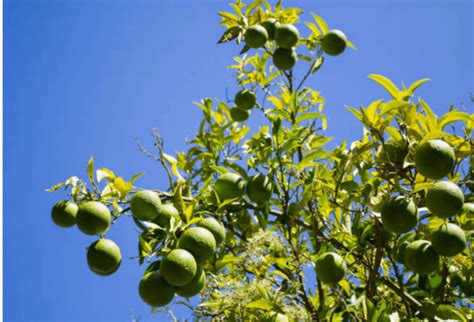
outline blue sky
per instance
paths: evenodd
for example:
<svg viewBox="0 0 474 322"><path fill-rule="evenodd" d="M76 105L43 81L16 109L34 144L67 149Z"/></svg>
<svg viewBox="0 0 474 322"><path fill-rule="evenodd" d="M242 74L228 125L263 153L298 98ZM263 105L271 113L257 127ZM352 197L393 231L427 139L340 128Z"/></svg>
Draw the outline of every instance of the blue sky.
<svg viewBox="0 0 474 322"><path fill-rule="evenodd" d="M166 188L165 175L157 165L138 151L133 139L138 136L144 144L151 145L150 128L157 127L165 139L167 152L172 154L185 148L185 137L191 137L197 128L200 110L191 103L207 96L224 99L226 91L236 92L227 67L240 49L234 44L215 45L223 30L218 24L217 11L227 10L226 1L126 1L6 0L4 10L4 297L5 321L131 321L131 316L142 317L141 321L167 320L163 317L150 316L148 307L141 302L137 293L137 285L143 270L131 257L136 255L137 235L129 220L120 221L108 235L120 245L124 259L120 271L107 278L94 275L87 267L84 250L95 238L81 234L76 228L66 230L57 228L50 220L50 207L65 195L61 193L47 194L44 189L72 175L84 176L88 157L94 155L97 166L108 167L127 179L141 170L147 173L136 183L143 187ZM369 73L384 74L399 84L427 77L433 79L418 91L439 115L453 103L459 106L463 101L472 113L468 94L473 91L473 4L470 0L392 1L308 1L286 1L287 5L298 6L324 17L330 26L344 30L359 49L336 58L330 57L324 67L308 84L321 92L327 101L325 110L329 118L328 134L340 141L359 137L362 129L343 105L358 106L386 96L382 89L366 78ZM259 118L249 120L251 126L258 126ZM183 310L178 316L183 318L189 315Z"/></svg>

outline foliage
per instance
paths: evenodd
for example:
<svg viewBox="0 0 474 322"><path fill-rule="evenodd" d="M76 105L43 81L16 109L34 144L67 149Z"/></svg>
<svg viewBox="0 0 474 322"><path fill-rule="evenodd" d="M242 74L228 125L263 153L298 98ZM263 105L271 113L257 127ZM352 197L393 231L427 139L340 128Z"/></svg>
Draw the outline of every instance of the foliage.
<svg viewBox="0 0 474 322"><path fill-rule="evenodd" d="M462 188L467 203L474 199L467 188L474 163L472 131L474 124L474 115L453 107L439 118L424 100L415 96L415 90L429 79L424 79L400 88L382 75L369 75L370 79L387 91L389 97L358 108L346 107L362 125L362 138L330 149L325 145L333 139L324 134L327 124L323 109L325 102L319 92L304 85L311 75L320 72L326 60L319 41L331 30L322 18L312 13L312 21L304 21L306 37L301 36L296 47L299 65L306 64L307 71L299 76L293 68L283 72L270 63L277 45L271 40L258 50L245 46L245 30L272 18L282 25L300 23L303 11L297 8L284 8L280 0L273 8L266 0L256 0L248 5L236 0L230 12L220 12L221 24L227 28L218 43L235 40L243 48L231 66L239 87L256 93L258 100L253 110L263 115L265 123L252 131L244 122L233 122L231 116L232 101L223 101L206 98L195 104L204 112L197 134L189 143L189 148L173 157L163 151L163 139L153 130L158 152L155 156L140 145L142 151L159 161L169 180L169 189L156 192L164 203L172 203L179 212L179 218L172 218L169 227L163 227L131 217L128 201L140 189L134 185L139 173L127 181L105 167L95 171L92 157L87 168L89 183L75 176L53 187L50 192L64 187L74 203L81 204L90 200L100 201L112 209L113 221L131 219L141 232L139 239L139 264L148 263L148 272L157 270L160 258L174 248L182 232L206 216L216 218L225 225L226 238L210 260L203 265L208 281L197 306L188 301L175 302L188 307L196 317L211 317L216 320L253 321L270 311L286 315L290 320L371 321L394 321L414 318L430 320L445 316L464 321L472 320L473 292L466 285L474 274L472 232L466 229L467 247L455 257L441 257L439 268L427 275L417 275L397 260L398 246L416 240L430 240L432 231L447 221L463 226L474 219L468 212L447 218L436 217L427 211L424 197L435 181L422 176L415 168L414 153L419 145L432 139L442 139L453 148L457 162L447 178ZM271 181L273 191L269 201L262 204L253 203L248 197L220 200L212 187L216 179L229 171L247 179L261 173ZM418 225L408 233L396 234L385 231L380 212L384 201L397 195L408 197L418 208ZM346 276L336 284L322 284L315 273L314 264L326 252L337 252L347 264ZM389 138L405 145L408 151L402 163L378 162L377 156ZM353 44L346 39L347 47L354 48Z"/></svg>

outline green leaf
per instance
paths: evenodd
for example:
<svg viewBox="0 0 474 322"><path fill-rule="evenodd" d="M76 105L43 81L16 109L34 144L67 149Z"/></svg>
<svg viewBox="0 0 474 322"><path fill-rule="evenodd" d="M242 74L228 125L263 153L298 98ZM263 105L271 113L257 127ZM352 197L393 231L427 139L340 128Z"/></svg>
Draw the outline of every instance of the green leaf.
<svg viewBox="0 0 474 322"><path fill-rule="evenodd" d="M267 311L273 309L274 305L273 303L266 299L262 298L261 299L254 301L251 302L246 305L247 308L252 308L261 309Z"/></svg>
<svg viewBox="0 0 474 322"><path fill-rule="evenodd" d="M226 254L222 259L218 260L215 262L215 266L216 270L219 270L226 266L230 264L235 264L243 261L243 259L239 257L235 257L235 256L231 254Z"/></svg>
<svg viewBox="0 0 474 322"><path fill-rule="evenodd" d="M136 180L144 174L144 172L139 172L141 173L138 173L133 176L132 177L129 181L129 182L133 184Z"/></svg>
<svg viewBox="0 0 474 322"><path fill-rule="evenodd" d="M319 56L314 62L310 72L312 74L316 73L322 66L324 62L324 58L323 56Z"/></svg>
<svg viewBox="0 0 474 322"><path fill-rule="evenodd" d="M345 107L360 121L364 120L363 119L363 115L360 111L355 108L348 106Z"/></svg>
<svg viewBox="0 0 474 322"><path fill-rule="evenodd" d="M368 77L380 85L389 92L390 95L395 99L399 99L399 94L400 90L387 78L381 75L373 74L372 74Z"/></svg>
<svg viewBox="0 0 474 322"><path fill-rule="evenodd" d="M65 183L63 182L61 183L59 183L48 189L45 190L48 192L52 192L56 191L65 185Z"/></svg>
<svg viewBox="0 0 474 322"><path fill-rule="evenodd" d="M87 168L87 172L89 179L91 183L94 182L94 160L92 155L89 160Z"/></svg>
<svg viewBox="0 0 474 322"><path fill-rule="evenodd" d="M219 44L223 43L228 42L238 37L241 32L242 32L242 28L239 26L233 26L225 31L219 39L217 43Z"/></svg>
<svg viewBox="0 0 474 322"><path fill-rule="evenodd" d="M414 93L416 89L426 82L431 80L428 78L424 78L426 79L422 79L415 82L408 88L408 91L412 94Z"/></svg>
<svg viewBox="0 0 474 322"><path fill-rule="evenodd" d="M255 0L250 4L249 4L245 10L245 15L248 16L252 13L252 11L256 9L256 8L265 1L261 0Z"/></svg>
<svg viewBox="0 0 474 322"><path fill-rule="evenodd" d="M439 119L438 128L439 130L443 130L443 128L449 124L450 124L457 121L468 121L472 118L468 113L455 110L449 112L444 115Z"/></svg>
<svg viewBox="0 0 474 322"><path fill-rule="evenodd" d="M326 34L329 30L329 28L327 24L324 19L313 13L312 14L312 15L316 22L319 28L322 32L324 34Z"/></svg>
<svg viewBox="0 0 474 322"><path fill-rule="evenodd" d="M184 180L179 171L177 167L177 160L173 157L172 156L165 153L162 153L162 156L165 161L171 166L172 172L178 179L183 180Z"/></svg>
<svg viewBox="0 0 474 322"><path fill-rule="evenodd" d="M300 114L296 119L296 123L299 123L307 120L314 119L326 119L326 117L324 114L315 112L308 112L306 113Z"/></svg>

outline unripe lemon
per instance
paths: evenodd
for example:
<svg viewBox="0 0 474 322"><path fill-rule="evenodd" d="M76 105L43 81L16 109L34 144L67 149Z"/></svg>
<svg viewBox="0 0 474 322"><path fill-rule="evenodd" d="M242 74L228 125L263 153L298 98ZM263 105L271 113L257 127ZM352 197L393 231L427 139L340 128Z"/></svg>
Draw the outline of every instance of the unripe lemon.
<svg viewBox="0 0 474 322"><path fill-rule="evenodd" d="M380 148L377 154L377 159L378 163L382 164L386 164L394 166L397 168L402 168L403 166L405 157L408 153L408 147L404 141L397 141L392 138L388 138Z"/></svg>
<svg viewBox="0 0 474 322"><path fill-rule="evenodd" d="M208 230L204 228L200 227L194 227L186 229L180 237L178 241L178 247L186 250L190 252L194 257L198 263L202 263L209 259L214 253L216 249L216 242L214 237L212 233Z"/></svg>
<svg viewBox="0 0 474 322"><path fill-rule="evenodd" d="M465 203L463 206L462 211L462 215L463 213L466 217L466 221L462 226L463 229L466 230L474 230L474 203Z"/></svg>
<svg viewBox="0 0 474 322"><path fill-rule="evenodd" d="M230 109L230 113L232 121L237 122L241 122L246 121L249 117L251 113L250 110L247 110L236 107L234 107Z"/></svg>
<svg viewBox="0 0 474 322"><path fill-rule="evenodd" d="M278 46L282 48L289 49L293 47L297 44L299 37L299 33L298 29L294 26L290 24L281 24L276 27L275 34L275 40Z"/></svg>
<svg viewBox="0 0 474 322"><path fill-rule="evenodd" d="M270 200L272 193L272 183L269 178L262 174L258 174L251 177L248 181L246 187L246 193L250 200L259 204L264 204Z"/></svg>
<svg viewBox="0 0 474 322"><path fill-rule="evenodd" d="M429 241L423 240L412 241L406 248L405 255L405 263L407 267L417 274L426 275L433 272L438 268L439 264L439 255L434 249Z"/></svg>
<svg viewBox="0 0 474 322"><path fill-rule="evenodd" d="M455 163L455 155L453 150L449 144L441 140L431 140L424 143L417 148L415 155L415 166L417 171L427 178L437 180L443 178L451 172Z"/></svg>
<svg viewBox="0 0 474 322"><path fill-rule="evenodd" d="M156 192L149 190L143 190L138 192L134 195L130 201L130 206L132 214L136 219L147 221L150 221L154 219L159 215L160 211L161 201L158 194Z"/></svg>
<svg viewBox="0 0 474 322"><path fill-rule="evenodd" d="M463 230L455 224L450 223L446 223L441 225L435 230L431 233L432 241L432 245L436 252L441 255L451 257L456 255L460 253L465 249L466 245L466 237Z"/></svg>
<svg viewBox="0 0 474 322"><path fill-rule="evenodd" d="M397 196L383 204L381 214L382 221L384 226L387 230L398 234L407 232L413 229L417 225L418 219L418 211L416 206L413 201L409 199L402 196Z"/></svg>
<svg viewBox="0 0 474 322"><path fill-rule="evenodd" d="M295 64L297 60L297 55L294 49L277 48L274 52L273 55L273 64L278 68L282 70L287 70L292 69Z"/></svg>
<svg viewBox="0 0 474 322"><path fill-rule="evenodd" d="M274 40L275 36L276 24L276 20L272 18L270 18L262 23L261 25L266 29L268 35L268 39L270 40Z"/></svg>
<svg viewBox="0 0 474 322"><path fill-rule="evenodd" d="M336 253L332 252L328 252L319 257L315 264L315 268L317 276L323 283L336 283L344 277L346 269L346 265L342 257Z"/></svg>
<svg viewBox="0 0 474 322"><path fill-rule="evenodd" d="M197 294L204 288L206 280L206 278L204 270L199 266L198 267L197 272L195 276L191 282L183 286L179 287L176 288L176 293L181 296L184 297L189 298L196 295Z"/></svg>
<svg viewBox="0 0 474 322"><path fill-rule="evenodd" d="M426 196L426 205L430 212L439 217L443 218L447 218L454 215L458 214L461 210L463 206L464 202L464 196L462 190L455 184L451 182L447 181L442 181L435 183L432 187L428 189Z"/></svg>
<svg viewBox="0 0 474 322"><path fill-rule="evenodd" d="M182 249L174 249L165 256L161 262L159 271L161 275L166 281L168 283L173 286L183 286L189 283L194 277L197 271L197 264L195 259L191 253L186 250Z"/></svg>
<svg viewBox="0 0 474 322"><path fill-rule="evenodd" d="M321 38L321 47L324 52L329 55L336 56L341 54L345 50L346 46L346 42L347 38L342 31L334 29L329 31Z"/></svg>
<svg viewBox="0 0 474 322"><path fill-rule="evenodd" d="M246 43L250 48L258 48L264 46L266 42L268 39L268 35L267 30L263 27L259 25L256 25L249 27L246 31L244 35Z"/></svg>
<svg viewBox="0 0 474 322"><path fill-rule="evenodd" d="M168 284L160 274L158 271L145 273L139 284L139 294L142 300L147 304L153 307L160 307L164 306L168 304L173 300L175 291L174 287Z"/></svg>
<svg viewBox="0 0 474 322"><path fill-rule="evenodd" d="M240 198L243 194L243 190L245 183L244 179L238 175L234 173L225 173L219 177L216 181L214 185L214 189L218 196L220 201L222 202L226 200L231 199Z"/></svg>
<svg viewBox="0 0 474 322"><path fill-rule="evenodd" d="M395 250L395 254L394 257L396 261L400 263L405 264L405 255L406 249L409 244L409 242L403 242L403 243L399 245L399 247Z"/></svg>
<svg viewBox="0 0 474 322"><path fill-rule="evenodd" d="M74 226L76 222L76 215L78 210L78 206L74 203L67 200L63 200L56 203L53 207L51 211L51 216L54 223L60 227L66 228Z"/></svg>
<svg viewBox="0 0 474 322"><path fill-rule="evenodd" d="M204 228L210 231L213 235L215 239L216 243L216 245L220 244L225 238L225 230L224 226L220 222L213 218L205 218L198 222L197 222L196 226Z"/></svg>
<svg viewBox="0 0 474 322"><path fill-rule="evenodd" d="M110 275L116 271L119 267L121 263L121 253L119 248L115 242L111 240L102 238L95 242L90 245L87 252L87 260L89 268L94 272L99 275L105 276Z"/></svg>
<svg viewBox="0 0 474 322"><path fill-rule="evenodd" d="M99 202L95 201L89 201L85 203L80 205L76 217L76 223L78 228L84 233L90 235L96 235L105 232L109 228L111 221L111 214L108 208L103 204Z"/></svg>
<svg viewBox="0 0 474 322"><path fill-rule="evenodd" d="M246 89L239 91L235 96L234 101L238 108L248 110L253 108L256 104L256 96L254 92Z"/></svg>
<svg viewBox="0 0 474 322"><path fill-rule="evenodd" d="M179 211L175 208L173 204L159 204L161 205L157 206L158 213L157 217L152 221L162 227L169 227L170 223L170 219L173 218L179 219L180 218L179 213Z"/></svg>

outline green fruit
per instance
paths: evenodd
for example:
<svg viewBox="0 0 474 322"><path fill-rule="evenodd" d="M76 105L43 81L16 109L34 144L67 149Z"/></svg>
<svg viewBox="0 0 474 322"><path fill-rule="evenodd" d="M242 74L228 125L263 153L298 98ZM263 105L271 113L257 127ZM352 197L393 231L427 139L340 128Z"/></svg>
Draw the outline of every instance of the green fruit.
<svg viewBox="0 0 474 322"><path fill-rule="evenodd" d="M158 271L145 273L139 284L139 294L142 300L147 304L153 307L159 307L164 306L171 302L174 297L175 289L165 281Z"/></svg>
<svg viewBox="0 0 474 322"><path fill-rule="evenodd" d="M216 242L214 237L212 233L208 230L204 228L200 227L193 227L187 229L180 237L178 241L178 247L186 250L190 252L198 263L202 263L209 259L214 253L216 249Z"/></svg>
<svg viewBox="0 0 474 322"><path fill-rule="evenodd" d="M456 255L460 253L465 249L466 245L466 237L463 230L455 224L450 223L446 223L441 225L431 234L432 240L432 245L436 252L441 255L451 257Z"/></svg>
<svg viewBox="0 0 474 322"><path fill-rule="evenodd" d="M465 203L463 206L462 210L462 214L466 216L466 221L463 225L462 223L462 228L465 230L474 230L474 204L472 203Z"/></svg>
<svg viewBox="0 0 474 322"><path fill-rule="evenodd" d="M405 264L405 255L406 249L409 244L408 242L404 242L396 249L394 257L396 261L402 264Z"/></svg>
<svg viewBox="0 0 474 322"><path fill-rule="evenodd" d="M376 244L376 239L377 229L375 225L374 224L370 224L366 226L362 232L361 237L361 242L364 243L367 241L372 242L370 243ZM385 243L392 239L394 236L391 232L386 229L383 229L382 234L382 242Z"/></svg>
<svg viewBox="0 0 474 322"><path fill-rule="evenodd" d="M215 239L216 243L216 245L220 244L225 238L225 229L223 225L220 222L213 218L205 218L198 222L197 222L196 226L204 228L210 231L213 235Z"/></svg>
<svg viewBox="0 0 474 322"><path fill-rule="evenodd" d="M246 30L246 31L244 35L246 43L250 48L258 48L264 46L268 39L268 35L267 30L263 27L259 25L255 25L250 27Z"/></svg>
<svg viewBox="0 0 474 322"><path fill-rule="evenodd" d="M203 270L199 265L195 276L191 282L183 286L179 287L176 288L176 293L181 296L184 297L189 298L194 296L200 292L204 287L205 286L206 278L204 270Z"/></svg>
<svg viewBox="0 0 474 322"><path fill-rule="evenodd" d="M455 321L459 321L459 315L455 313L455 310L457 310L457 307L445 304L441 304L436 307L436 309L435 314L437 318L444 320Z"/></svg>
<svg viewBox="0 0 474 322"><path fill-rule="evenodd" d="M383 204L381 214L382 221L384 226L387 230L398 234L407 232L413 229L417 225L418 219L418 211L416 206L413 201L409 199L402 196L398 196L393 199L389 200Z"/></svg>
<svg viewBox="0 0 474 322"><path fill-rule="evenodd" d="M89 268L94 272L99 275L105 276L110 275L116 271L119 267L121 263L121 253L119 248L115 242L111 240L102 238L95 242L90 245L87 252L87 260Z"/></svg>
<svg viewBox="0 0 474 322"><path fill-rule="evenodd" d="M329 55L336 56L341 54L345 49L347 44L346 43L347 39L343 32L339 30L329 30L321 39L321 47L324 52Z"/></svg>
<svg viewBox="0 0 474 322"><path fill-rule="evenodd" d="M53 207L51 211L51 216L54 223L60 227L66 228L74 226L76 222L76 215L78 210L78 206L75 203L65 200L56 203Z"/></svg>
<svg viewBox="0 0 474 322"><path fill-rule="evenodd" d="M234 101L238 108L248 110L253 108L256 104L256 96L254 92L249 90L244 89L244 90L239 91L236 95L235 94Z"/></svg>
<svg viewBox="0 0 474 322"><path fill-rule="evenodd" d="M332 252L328 252L319 257L315 263L315 268L317 276L323 283L336 283L344 277L346 269L346 265L342 257L336 253Z"/></svg>
<svg viewBox="0 0 474 322"><path fill-rule="evenodd" d="M266 312L262 317L261 322L289 322L289 319L284 315L280 313L276 312Z"/></svg>
<svg viewBox="0 0 474 322"><path fill-rule="evenodd" d="M272 18L270 18L262 23L261 25L266 29L268 35L268 39L270 40L274 40L275 36L276 26L276 20Z"/></svg>
<svg viewBox="0 0 474 322"><path fill-rule="evenodd" d="M294 49L277 48L274 52L273 55L273 64L278 68L282 70L287 70L292 69L295 64L297 60L297 55Z"/></svg>
<svg viewBox="0 0 474 322"><path fill-rule="evenodd" d="M179 211L175 208L173 204L161 204L157 206L158 214L156 218L152 221L162 227L169 227L171 218L179 219L180 218L179 213Z"/></svg>
<svg viewBox="0 0 474 322"><path fill-rule="evenodd" d="M427 178L437 180L442 178L449 174L453 169L455 162L455 155L453 150L449 144L441 140L430 140L419 146L415 154L415 166L417 171Z"/></svg>
<svg viewBox="0 0 474 322"><path fill-rule="evenodd" d="M464 196L461 189L455 184L451 182L447 181L442 181L435 183L432 187L428 189L426 196L426 205L430 212L439 217L443 218L447 218L454 215L458 214L461 210L463 206L464 202Z"/></svg>
<svg viewBox="0 0 474 322"><path fill-rule="evenodd" d="M423 240L412 241L406 248L405 255L405 263L407 267L417 274L426 275L433 272L438 268L439 262L439 256L434 249L429 241Z"/></svg>
<svg viewBox="0 0 474 322"><path fill-rule="evenodd" d="M143 190L138 192L134 195L130 201L130 206L132 214L136 219L147 221L150 221L154 219L159 215L160 211L161 201L158 194L156 192L149 190Z"/></svg>
<svg viewBox="0 0 474 322"><path fill-rule="evenodd" d="M244 191L244 187L245 183L244 179L238 175L234 173L225 173L219 177L216 181L214 185L214 189L218 196L220 201L222 202L229 199L234 199L242 197Z"/></svg>
<svg viewBox="0 0 474 322"><path fill-rule="evenodd" d="M405 141L397 141L392 138L388 138L390 139L386 140L379 150L377 154L377 159L378 163L383 164L387 164L393 166L397 168L402 168L403 166L405 157L408 153L408 148Z"/></svg>
<svg viewBox="0 0 474 322"><path fill-rule="evenodd" d="M108 208L103 204L99 202L95 201L89 201L85 203L80 205L77 212L76 219L76 223L78 228L84 233L90 235L96 235L105 232L109 228L111 221L111 214Z"/></svg>
<svg viewBox="0 0 474 322"><path fill-rule="evenodd" d="M290 24L281 24L276 27L275 34L275 40L278 46L282 48L289 49L295 46L297 43L299 39L299 33L298 29L294 26Z"/></svg>
<svg viewBox="0 0 474 322"><path fill-rule="evenodd" d="M197 271L197 264L195 259L191 253L186 250L182 249L174 249L165 256L161 262L159 271L161 275L166 281L168 283L173 286L183 286L191 282L195 275Z"/></svg>
<svg viewBox="0 0 474 322"><path fill-rule="evenodd" d="M251 177L248 181L246 187L246 193L250 200L259 204L264 204L270 200L272 193L272 183L269 178L262 174L258 174Z"/></svg>
<svg viewBox="0 0 474 322"><path fill-rule="evenodd" d="M248 110L243 109L236 107L234 107L230 109L230 114L233 122L241 122L246 121L249 117L251 112Z"/></svg>

